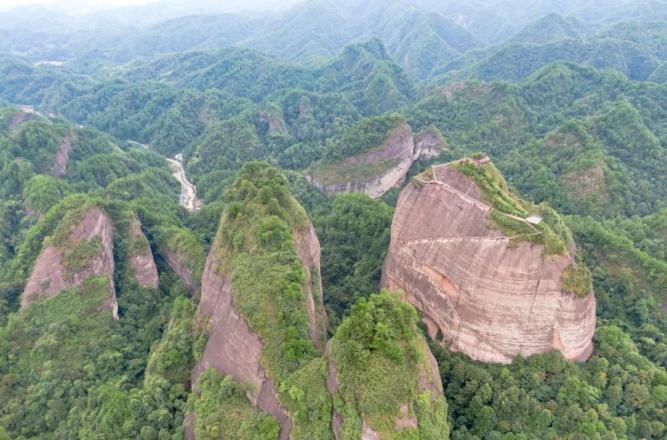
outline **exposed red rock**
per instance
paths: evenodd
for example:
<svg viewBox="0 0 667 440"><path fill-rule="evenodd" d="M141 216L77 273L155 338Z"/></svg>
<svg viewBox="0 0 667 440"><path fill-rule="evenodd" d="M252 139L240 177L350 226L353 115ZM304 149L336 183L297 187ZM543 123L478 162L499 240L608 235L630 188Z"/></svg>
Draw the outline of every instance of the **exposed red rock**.
<svg viewBox="0 0 667 440"><path fill-rule="evenodd" d="M97 207L91 207L85 211L80 220L73 228L65 245L60 246L48 245L44 248L37 258L21 299L21 307L26 307L36 302L53 298L64 289L75 287L80 288L89 277L99 275L107 275L109 282L109 293L108 300L102 305L102 309L111 311L114 319L118 319L118 308L113 281L114 267L112 232L112 224L107 214ZM74 270L67 268L63 260L68 251L83 241L99 240L99 249L94 256L87 259L84 267Z"/></svg>
<svg viewBox="0 0 667 440"><path fill-rule="evenodd" d="M219 234L208 255L202 281L200 305L197 314L198 318L207 324L208 340L201 359L195 367L192 374L192 382L195 386L199 377L207 368L214 368L226 375L234 377L238 382L252 385L248 396L253 405L276 418L280 425L280 440L288 440L293 426L288 413L279 403L274 382L267 374L261 363L262 352L263 348L261 339L253 332L245 318L237 310L233 302L232 274L222 269L223 262L219 254ZM320 270L320 248L313 226L309 222L302 231L293 231L295 246L307 275L307 282L306 286L310 335L315 346L322 347L326 336L326 317L323 306ZM219 230L225 227L221 225Z"/></svg>
<svg viewBox="0 0 667 440"><path fill-rule="evenodd" d="M130 225L129 232L129 237L130 247L132 250L130 260L130 264L135 279L140 286L148 288L158 288L158 274L156 265L148 242L141 229L141 224L138 218L134 217Z"/></svg>
<svg viewBox="0 0 667 440"><path fill-rule="evenodd" d="M9 124L9 129L12 133L23 123L36 118L37 116L34 111L19 110L12 118Z"/></svg>
<svg viewBox="0 0 667 440"><path fill-rule="evenodd" d="M436 157L446 148L446 144L441 134L437 128L432 127L426 129L415 137L415 147L413 155L413 160L415 161L421 159L432 159Z"/></svg>
<svg viewBox="0 0 667 440"><path fill-rule="evenodd" d="M195 280L193 274L185 263L186 256L178 252L167 249L163 251L160 249L160 253L169 266L181 279L193 296L196 295L199 290L200 286Z"/></svg>
<svg viewBox="0 0 667 440"><path fill-rule="evenodd" d="M568 360L586 360L592 352L596 302L593 293L582 298L563 290L561 279L564 269L573 261L574 249L567 255L543 255L543 246L527 242L513 243L499 231L488 227L489 206L482 201L479 190L473 181L450 167L436 167L437 180L428 183L412 182L401 192L393 221L390 248L383 267L382 288L406 290L410 302L423 312L431 337L436 338L451 349L485 362L508 363L519 354L525 356L559 349Z"/></svg>
<svg viewBox="0 0 667 440"><path fill-rule="evenodd" d="M67 173L67 167L69 160L69 156L72 149L75 138L75 134L71 132L65 136L62 141L58 151L52 168L50 174L55 177L64 177Z"/></svg>
<svg viewBox="0 0 667 440"><path fill-rule="evenodd" d="M291 422L287 413L279 404L274 383L266 374L261 364L262 343L258 336L252 332L246 321L234 307L230 273L221 273L222 260L218 256L215 244L209 253L202 280L202 291L198 314L200 318L208 321L208 341L200 361L192 372L192 383L196 384L200 375L208 368L214 368L223 373L234 377L237 381L251 385L252 389L248 396L252 403L260 409L276 418L281 426L280 439L288 439L291 428Z"/></svg>
<svg viewBox="0 0 667 440"><path fill-rule="evenodd" d="M358 177L347 177L343 171L340 175L335 175L330 179L324 179L313 176L306 177L311 183L323 192L331 194L347 192L362 192L374 198L378 198L391 189L403 183L412 163L415 149L414 139L411 127L407 123L403 123L391 131L386 141L380 146L362 154L345 159L342 163L334 165L332 169L348 170L362 168L367 165L369 167L384 163L388 165L385 171L373 174L369 172Z"/></svg>
<svg viewBox="0 0 667 440"><path fill-rule="evenodd" d="M324 351L327 337L327 318L323 303L323 290L320 269L320 254L321 256L320 244L312 224L309 222L304 230L294 234L295 247L303 264L304 269L306 273L306 296L309 319L309 333L315 347Z"/></svg>

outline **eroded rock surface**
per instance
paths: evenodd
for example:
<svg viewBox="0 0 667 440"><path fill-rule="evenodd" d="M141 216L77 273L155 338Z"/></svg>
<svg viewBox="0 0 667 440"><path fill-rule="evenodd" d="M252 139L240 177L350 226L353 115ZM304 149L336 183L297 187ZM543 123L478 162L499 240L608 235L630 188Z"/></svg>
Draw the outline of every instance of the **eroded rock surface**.
<svg viewBox="0 0 667 440"><path fill-rule="evenodd" d="M379 198L390 189L403 183L409 169L413 162L415 147L412 129L407 123L403 123L391 131L389 136L383 145L363 154L351 157L336 165L340 170L360 169L367 167L369 171L356 177L348 179L345 175L335 176L330 180L323 180L313 176L307 176L308 180L322 192L332 194L346 192L362 192L374 198ZM378 173L371 171L378 164L384 164L385 171Z"/></svg>
<svg viewBox="0 0 667 440"><path fill-rule="evenodd" d="M73 132L69 132L63 139L56 155L55 161L50 173L53 177L64 177L67 173L67 167L69 160L69 156L72 150L73 145L75 140L75 136Z"/></svg>
<svg viewBox="0 0 667 440"><path fill-rule="evenodd" d="M181 279L193 296L199 291L200 286L195 280L195 278L185 262L186 256L178 252L168 249L164 251L161 250L160 253L169 266Z"/></svg>
<svg viewBox="0 0 667 440"><path fill-rule="evenodd" d="M131 250L130 264L135 279L140 286L148 288L158 288L158 274L156 266L149 243L142 231L139 219L135 217L130 225L129 234L129 238Z"/></svg>
<svg viewBox="0 0 667 440"><path fill-rule="evenodd" d="M76 287L81 288L90 276L105 275L108 279L109 297L102 306L102 309L111 311L114 318L118 320L118 307L113 280L114 268L112 233L112 224L107 214L97 207L91 207L84 212L79 222L74 225L66 242L59 246L49 245L43 249L36 260L30 277L27 283L21 299L21 307L26 307L36 302L53 298L64 289ZM93 255L88 256L85 260L75 266L67 264L68 255L84 242L95 243L96 249Z"/></svg>
<svg viewBox="0 0 667 440"><path fill-rule="evenodd" d="M317 237L312 223L308 222L306 228L302 231L296 231L294 235L295 246L303 265L306 275L306 296L309 319L309 331L310 337L316 348L323 350L326 343L327 319L323 303L323 290L320 269L320 257L321 253L319 241Z"/></svg>
<svg viewBox="0 0 667 440"><path fill-rule="evenodd" d="M209 254L202 279L201 299L198 311L198 318L207 321L209 338L200 361L192 372L192 383L196 384L200 375L208 368L214 368L226 375L230 375L240 382L252 386L248 396L254 406L276 418L281 425L280 440L288 439L291 431L291 421L287 413L279 404L274 383L267 375L261 364L262 346L261 340L250 328L244 317L239 314L234 305L231 281L232 275L221 270L222 260L218 254L218 247L214 243Z"/></svg>
<svg viewBox="0 0 667 440"><path fill-rule="evenodd" d="M440 132L435 128L428 128L415 137L415 146L413 154L413 161L421 159L432 159L437 157L446 147L445 143Z"/></svg>
<svg viewBox="0 0 667 440"><path fill-rule="evenodd" d="M383 267L381 286L391 289L403 289L412 303L423 312L430 335L453 349L481 361L508 364L518 354L525 356L559 349L567 359L583 361L592 353L596 303L593 293L582 298L563 290L561 279L564 269L572 262L574 249L567 255L543 255L543 246L527 242L513 243L499 231L488 227L489 206L481 200L480 191L472 180L450 167L436 167L437 180L429 183L412 182L401 192L393 222L390 248Z"/></svg>

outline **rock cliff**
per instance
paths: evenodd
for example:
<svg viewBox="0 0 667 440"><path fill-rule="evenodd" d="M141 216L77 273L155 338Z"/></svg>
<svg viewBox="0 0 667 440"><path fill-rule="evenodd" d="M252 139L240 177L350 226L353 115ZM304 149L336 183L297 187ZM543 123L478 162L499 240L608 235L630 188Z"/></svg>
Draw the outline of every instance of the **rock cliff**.
<svg viewBox="0 0 667 440"><path fill-rule="evenodd" d="M206 261L201 287L201 299L196 319L206 328L208 339L201 357L192 373L192 383L196 386L199 377L209 368L213 368L243 384L249 384L247 395L253 405L276 419L280 425L280 439L289 439L294 422L275 385L286 381L296 366L288 353L296 343L300 348L310 344L308 351L315 357L317 349L324 350L327 324L323 303L320 270L320 247L312 225L301 208L289 193L286 179L275 169L260 163L244 166L241 177L228 193L229 204L223 215L217 234ZM268 215L280 204L279 216Z"/></svg>
<svg viewBox="0 0 667 440"><path fill-rule="evenodd" d="M27 307L33 303L55 297L61 290L75 287L80 289L86 280L92 276L105 275L108 279L108 298L102 306L103 310L110 310L114 318L118 320L118 307L113 280L114 268L112 233L112 223L107 214L100 207L93 206L80 213L71 213L64 218L56 231L56 236L62 237L55 243L46 244L35 262L21 299L21 307Z"/></svg>
<svg viewBox="0 0 667 440"><path fill-rule="evenodd" d="M425 135L419 139L420 149L415 149L415 141L411 127L406 123L402 123L391 131L383 144L361 154L347 158L340 162L321 165L312 170L306 178L321 191L330 194L345 192L362 192L374 198L379 198L390 189L402 184L414 160L418 159L422 150L428 156L434 154L437 148L436 139Z"/></svg>
<svg viewBox="0 0 667 440"><path fill-rule="evenodd" d="M194 368L192 375L192 383L196 384L200 375L208 368L214 368L226 375L233 376L238 382L250 384L251 388L247 395L255 406L276 418L281 426L280 439L288 439L291 428L291 422L286 410L280 407L274 382L268 377L261 363L262 343L260 339L250 328L245 318L239 313L234 305L232 289L232 274L222 268L223 263L218 251L218 245L214 243L207 260L202 280L201 299L197 315L203 320L207 321L208 340L201 359ZM215 242L219 243L219 235Z"/></svg>
<svg viewBox="0 0 667 440"><path fill-rule="evenodd" d="M139 219L135 216L132 221L129 228L130 260L130 266L132 270L134 278L140 286L154 289L158 287L158 274L156 266L149 243L142 231Z"/></svg>
<svg viewBox="0 0 667 440"><path fill-rule="evenodd" d="M186 229L172 226L166 226L158 229L156 237L158 252L170 268L178 275L190 292L193 297L198 297L201 284L201 278L206 259L206 252L200 240L190 231Z"/></svg>
<svg viewBox="0 0 667 440"><path fill-rule="evenodd" d="M55 177L64 177L67 173L67 166L69 162L69 158L76 138L75 133L72 131L64 137L58 149L52 169L50 170L50 174Z"/></svg>
<svg viewBox="0 0 667 440"><path fill-rule="evenodd" d="M463 173L456 163L435 167L416 178L401 192L393 221L390 249L384 263L381 284L385 288L406 290L409 300L423 313L431 337L477 360L488 362L509 363L517 355L527 356L558 349L567 359L584 361L592 354L596 303L592 292L587 295L576 295L563 289L563 272L574 263L575 246L571 241L559 248L551 243L555 228L538 218L531 220L538 225L530 225L525 215L508 214L499 209L500 202L514 204L494 166L483 161L474 166L502 182L499 186L485 187L473 178ZM515 207L519 211L535 209L521 200ZM475 175L473 161L468 161L465 168L470 175ZM492 193L504 197L495 205L491 198ZM561 249L551 253L550 248ZM561 225L560 231L568 229Z"/></svg>

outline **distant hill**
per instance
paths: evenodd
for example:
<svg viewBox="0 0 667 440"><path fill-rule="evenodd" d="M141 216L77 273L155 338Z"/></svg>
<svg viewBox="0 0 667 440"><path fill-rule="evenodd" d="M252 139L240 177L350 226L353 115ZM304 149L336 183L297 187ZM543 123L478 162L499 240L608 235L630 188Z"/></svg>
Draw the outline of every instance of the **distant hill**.
<svg viewBox="0 0 667 440"><path fill-rule="evenodd" d="M513 36L510 41L514 43L525 44L544 44L569 39L582 39L591 35L591 29L584 23L576 18L564 17L555 13L551 13L533 24L528 26Z"/></svg>

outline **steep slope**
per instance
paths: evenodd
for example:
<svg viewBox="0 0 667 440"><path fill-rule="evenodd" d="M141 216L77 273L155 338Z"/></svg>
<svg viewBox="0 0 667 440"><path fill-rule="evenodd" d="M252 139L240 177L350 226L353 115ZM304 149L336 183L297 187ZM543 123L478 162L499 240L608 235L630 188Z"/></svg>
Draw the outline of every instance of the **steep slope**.
<svg viewBox="0 0 667 440"><path fill-rule="evenodd" d="M35 262L21 299L21 307L25 308L36 302L53 298L67 288L82 288L89 279L100 277L106 281L108 296L100 308L110 310L114 318L118 320L118 307L114 286L114 265L111 220L103 210L96 206L84 206L79 209L68 212L59 225L54 235L46 244Z"/></svg>
<svg viewBox="0 0 667 440"><path fill-rule="evenodd" d="M158 276L157 269L149 243L142 231L139 219L135 216L131 221L128 235L129 239L129 248L131 253L130 260L130 266L135 280L141 287L156 289L158 286Z"/></svg>
<svg viewBox="0 0 667 440"><path fill-rule="evenodd" d="M412 163L422 157L433 157L438 155L445 146L441 136L436 128L430 128L419 134L416 147L414 133L403 117L397 114L389 114L363 120L343 134L326 154L326 158L306 171L307 179L321 191L331 194L345 192L362 192L374 198L380 197L390 189L402 184Z"/></svg>
<svg viewBox="0 0 667 440"><path fill-rule="evenodd" d="M157 236L158 252L169 266L179 277L193 296L198 296L200 291L201 286L202 274L206 258L205 250L199 238L188 229L172 225L159 228L157 232Z"/></svg>
<svg viewBox="0 0 667 440"><path fill-rule="evenodd" d="M325 382L316 354L324 348L326 318L323 307L319 262L319 243L312 227L303 210L289 193L285 177L277 170L263 163L250 163L244 167L235 183L226 194L228 204L207 260L202 281L202 295L197 315L208 335L208 340L199 361L192 374L192 383L196 384L203 371L213 368L239 382L252 385L246 393L254 406L277 420L280 425L280 439L319 437L328 430L328 414L313 416L301 412L300 406L307 404L301 398L298 402L290 387L308 387L303 390L311 399L323 394L325 405L327 400ZM304 375L316 378L310 385ZM198 423L198 431L204 428Z"/></svg>
<svg viewBox="0 0 667 440"><path fill-rule="evenodd" d="M401 193L392 226L392 241L383 269L381 286L392 289L405 289L410 301L423 312L432 338L477 360L507 363L519 354L524 356L559 349L567 359L586 360L592 353L592 338L595 327L595 298L592 292L590 273L575 257L575 248L569 232L555 212L544 206L532 206L517 199L508 192L504 180L488 159L478 158L435 167L418 176Z"/></svg>
<svg viewBox="0 0 667 440"><path fill-rule="evenodd" d="M329 368L328 387L336 402L332 426L337 439L350 439L379 440L399 438L418 438L424 440L446 439L450 436L447 421L447 406L443 393L437 365L417 327L418 317L413 307L403 301L399 295L383 291L357 303L338 329L327 350Z"/></svg>

